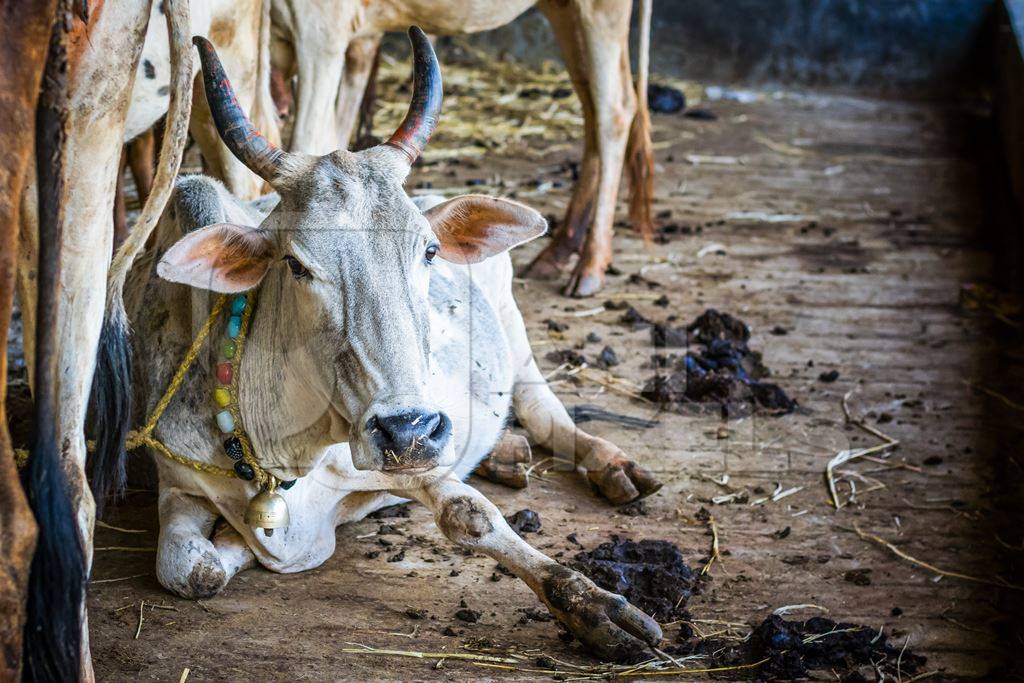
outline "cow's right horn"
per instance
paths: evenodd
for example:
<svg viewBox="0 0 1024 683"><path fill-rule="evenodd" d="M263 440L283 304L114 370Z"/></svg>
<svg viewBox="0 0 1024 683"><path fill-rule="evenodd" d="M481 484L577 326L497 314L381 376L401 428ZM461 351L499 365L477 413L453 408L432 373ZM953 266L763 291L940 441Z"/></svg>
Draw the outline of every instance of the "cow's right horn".
<svg viewBox="0 0 1024 683"><path fill-rule="evenodd" d="M238 104L234 91L212 44L202 36L193 36L193 43L198 49L202 67L206 98L221 139L234 155L252 171L271 184L279 177L289 155L275 146L258 131Z"/></svg>
<svg viewBox="0 0 1024 683"><path fill-rule="evenodd" d="M419 27L411 26L408 32L412 44L414 61L413 72L414 83L412 97L408 111L400 126L385 144L397 148L405 154L411 165L420 156L437 124L441 109L443 91L440 69L435 53L425 33Z"/></svg>

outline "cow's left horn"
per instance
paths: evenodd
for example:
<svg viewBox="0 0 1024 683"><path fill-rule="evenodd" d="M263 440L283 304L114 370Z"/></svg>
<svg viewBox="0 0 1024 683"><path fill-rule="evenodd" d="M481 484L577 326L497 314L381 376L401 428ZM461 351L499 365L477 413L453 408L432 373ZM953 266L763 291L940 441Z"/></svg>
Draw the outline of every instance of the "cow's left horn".
<svg viewBox="0 0 1024 683"><path fill-rule="evenodd" d="M220 137L233 154L252 171L272 184L280 175L289 155L275 146L258 131L238 104L234 91L212 44L202 36L193 36L193 43L198 49L202 66L206 98Z"/></svg>
<svg viewBox="0 0 1024 683"><path fill-rule="evenodd" d="M439 64L429 40L424 32L416 26L411 26L408 32L412 44L414 61L413 75L414 79L413 93L408 112L397 130L385 144L397 148L405 154L411 164L416 161L426 145L437 124L442 102L442 82Z"/></svg>

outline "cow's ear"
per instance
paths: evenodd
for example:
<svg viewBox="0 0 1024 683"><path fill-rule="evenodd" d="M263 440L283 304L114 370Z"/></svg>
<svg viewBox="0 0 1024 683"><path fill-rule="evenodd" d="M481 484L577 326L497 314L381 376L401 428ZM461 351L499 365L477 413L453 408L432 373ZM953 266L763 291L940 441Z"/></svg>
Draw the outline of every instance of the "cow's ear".
<svg viewBox="0 0 1024 683"><path fill-rule="evenodd" d="M547 225L543 216L535 210L517 202L478 195L467 195L454 198L427 210L424 214L438 238L441 246L439 254L443 258L454 263L475 263L532 239L544 233Z"/></svg>
<svg viewBox="0 0 1024 683"><path fill-rule="evenodd" d="M222 293L234 293L248 290L259 284L270 266L273 246L266 232L255 228L226 223L207 226L193 231L183 237L167 250L157 266L157 274L165 280Z"/></svg>

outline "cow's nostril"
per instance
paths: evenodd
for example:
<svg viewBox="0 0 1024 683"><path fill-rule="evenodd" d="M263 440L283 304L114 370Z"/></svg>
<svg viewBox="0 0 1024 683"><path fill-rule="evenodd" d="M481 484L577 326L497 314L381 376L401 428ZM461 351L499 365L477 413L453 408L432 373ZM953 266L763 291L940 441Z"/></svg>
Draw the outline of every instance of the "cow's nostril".
<svg viewBox="0 0 1024 683"><path fill-rule="evenodd" d="M447 440L450 434L451 428L451 421L445 413L436 413L437 421L436 426L431 433L431 439L442 444L443 445Z"/></svg>
<svg viewBox="0 0 1024 683"><path fill-rule="evenodd" d="M443 413L412 409L388 415L380 414L370 418L366 423L367 433L382 453L385 469L401 469L421 466L436 461L451 435L451 420Z"/></svg>

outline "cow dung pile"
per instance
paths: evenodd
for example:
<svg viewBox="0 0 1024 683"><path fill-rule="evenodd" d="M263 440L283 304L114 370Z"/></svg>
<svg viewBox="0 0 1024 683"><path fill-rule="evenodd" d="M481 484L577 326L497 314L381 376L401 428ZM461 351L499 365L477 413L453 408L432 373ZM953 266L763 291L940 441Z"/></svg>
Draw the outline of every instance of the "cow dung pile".
<svg viewBox="0 0 1024 683"><path fill-rule="evenodd" d="M745 641L717 638L692 638L665 649L675 656L704 655L709 657L714 666L736 666L761 662L754 675L758 680L793 680L807 678L812 670L828 671L846 683L855 683L868 680L857 670L864 666L891 675L913 675L925 665L926 658L901 647L890 644L885 633L874 627L838 622L822 617L816 617L803 621L788 621L777 615L772 615L762 621Z"/></svg>
<svg viewBox="0 0 1024 683"><path fill-rule="evenodd" d="M664 408L681 411L691 408L717 407L725 418L749 415L756 410L777 416L794 411L798 404L777 385L763 380L771 374L762 361L762 354L749 348L750 329L742 320L710 308L686 326L672 327L670 319L664 323L650 322L633 309L628 309L621 320L637 329L650 328L654 346L664 348L686 348L685 354L652 355L652 364L659 372L645 383L641 395Z"/></svg>
<svg viewBox="0 0 1024 683"><path fill-rule="evenodd" d="M660 622L666 622L687 618L686 606L690 598L700 588L700 577L686 563L678 548L672 543L662 540L643 540L636 542L612 536L612 540L601 544L592 550L577 553L571 566L604 589L621 595Z"/></svg>

